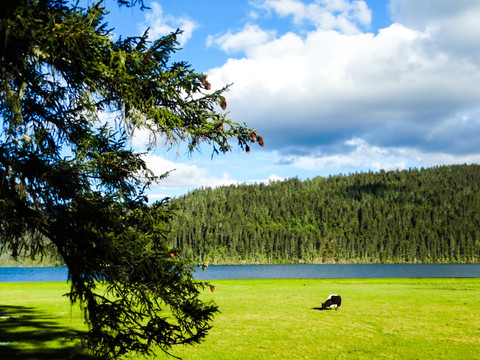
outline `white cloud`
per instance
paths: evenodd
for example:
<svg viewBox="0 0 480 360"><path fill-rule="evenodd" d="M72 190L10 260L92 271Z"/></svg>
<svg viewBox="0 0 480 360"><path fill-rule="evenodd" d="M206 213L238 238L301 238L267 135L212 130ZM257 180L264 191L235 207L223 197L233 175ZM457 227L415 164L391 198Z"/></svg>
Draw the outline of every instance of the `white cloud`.
<svg viewBox="0 0 480 360"><path fill-rule="evenodd" d="M282 181L286 178L273 174L272 174L266 179L256 179L248 180L247 183L251 184L255 184L262 183L267 184L271 182Z"/></svg>
<svg viewBox="0 0 480 360"><path fill-rule="evenodd" d="M358 26L367 27L371 24L371 12L364 1L332 0L319 0L314 2L308 3L296 0L266 0L259 6L268 10L272 10L282 17L292 16L295 23L300 24L307 22L312 24L318 28L324 30L337 30L343 33L350 34L359 32Z"/></svg>
<svg viewBox="0 0 480 360"><path fill-rule="evenodd" d="M390 149L373 146L358 138L353 138L344 142L348 149L340 153L326 155L318 154L313 156L311 155L291 157L290 161L292 166L300 169L314 171L314 170L329 169L334 173L341 173L365 170L365 169L380 170L404 169L406 165L405 149Z"/></svg>
<svg viewBox="0 0 480 360"><path fill-rule="evenodd" d="M266 144L262 152L278 163L262 172L252 168L237 177L262 179L248 182L264 182L283 178L271 174L281 174L284 178L295 171L313 176L317 173L348 173L356 171L399 169L447 164L480 162L478 146L480 142L480 66L480 3L476 0L391 0L393 24L373 33L363 32L370 27L371 13L364 1L330 0L307 1L289 0L256 1L255 14L240 31L209 37L209 45L218 47L227 53L244 56L229 59L225 64L208 72L213 88L233 83L228 93L229 117L241 124L245 121L263 136ZM160 186L162 188L213 186L239 183L229 174L214 176L205 168L184 164L176 164L159 157L151 157L148 162L160 173L177 168ZM295 23L290 32L272 31L259 25L265 17L265 9L272 15L291 19Z"/></svg>
<svg viewBox="0 0 480 360"><path fill-rule="evenodd" d="M183 17L176 17L164 14L162 6L158 2L153 2L150 4L151 12L146 12L145 19L145 23L141 25L143 31L146 27L150 28L149 33L149 37L152 39L156 39L174 32L178 29L184 30L178 41L182 47L191 37L194 30L199 26L196 22L185 16Z"/></svg>
<svg viewBox="0 0 480 360"><path fill-rule="evenodd" d="M456 18L479 7L480 3L476 0L424 0L420 1L416 0L390 0L390 10L394 21L416 28L423 30L428 26L432 24L439 24Z"/></svg>
<svg viewBox="0 0 480 360"><path fill-rule="evenodd" d="M398 22L415 29L432 32L436 38L436 45L438 49L462 56L470 54L478 59L480 53L480 37L476 35L480 32L480 22L478 21L480 13L480 2L476 0L424 0L420 1L412 0L391 0L390 7L393 19Z"/></svg>
<svg viewBox="0 0 480 360"><path fill-rule="evenodd" d="M168 189L178 189L183 188L190 189L202 187L215 187L225 185L237 184L240 182L232 178L225 172L219 177L210 174L210 170L206 168L200 168L196 166L183 163L176 163L159 156L151 154L144 157L145 160L149 169L159 176L165 174L166 172L170 172L169 176L159 182L159 184L154 188L163 190Z"/></svg>
<svg viewBox="0 0 480 360"><path fill-rule="evenodd" d="M229 109L234 120L248 119L249 124L257 128L270 148L300 151L335 144L344 144L346 139L357 137L382 146L396 146L400 135L407 146L425 151L437 151L443 146L446 152L448 144L437 142L432 130L463 111L480 109L480 58L447 49L439 36L449 21L437 22L437 28L416 29L397 23L380 30L377 35L370 33L347 34L319 27L303 36L290 32L248 50L246 58L230 59L222 66L208 71L213 86L234 83L228 95ZM299 19L305 17L304 6L297 1L272 1L264 2L281 14L295 14ZM341 6L348 2L343 1L319 2L310 5ZM479 151L473 142L463 148L464 152ZM473 17L480 18L480 7L471 8L474 13ZM450 130L456 124L449 122Z"/></svg>
<svg viewBox="0 0 480 360"><path fill-rule="evenodd" d="M372 145L361 139L357 138L353 138L346 141L347 150L335 154L325 155L320 154L303 156L293 156L287 159L291 167L298 169L310 171L323 171L328 168L328 173L335 174L344 173L342 174L371 170L377 171L382 170L402 170L411 167L431 167L440 164L446 165L464 163L470 164L480 162L480 154L455 155L443 152L424 152L404 147L381 147Z"/></svg>
<svg viewBox="0 0 480 360"><path fill-rule="evenodd" d="M275 37L275 31L268 31L262 30L258 25L246 24L243 29L243 30L236 34L229 32L219 37L215 38L210 35L207 39L207 46L217 45L224 51L228 53L248 50L264 44L271 40Z"/></svg>

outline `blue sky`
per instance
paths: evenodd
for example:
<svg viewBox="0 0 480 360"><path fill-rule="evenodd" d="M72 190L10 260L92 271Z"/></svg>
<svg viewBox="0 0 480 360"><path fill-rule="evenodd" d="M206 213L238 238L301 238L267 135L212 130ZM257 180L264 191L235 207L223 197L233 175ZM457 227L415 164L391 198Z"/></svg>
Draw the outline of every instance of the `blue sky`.
<svg viewBox="0 0 480 360"><path fill-rule="evenodd" d="M369 0L365 1L333 0L243 0L227 1L209 0L147 1L148 10L118 8L113 0L105 0L105 6L112 11L107 18L116 35L140 35L148 26L153 39L181 27L185 31L180 40L183 50L176 56L190 63L196 71L207 73L214 88L233 83L227 95L229 118L257 129L264 138L266 147L253 146L250 155L235 148L230 154L212 157L208 147L191 155L159 146L147 159L149 166L159 174L176 168L168 178L150 190L151 198L180 195L197 187L250 183L296 177L301 179L356 172L416 168L447 164L480 163L480 21L480 3L476 0ZM145 146L140 133L132 143L139 151Z"/></svg>

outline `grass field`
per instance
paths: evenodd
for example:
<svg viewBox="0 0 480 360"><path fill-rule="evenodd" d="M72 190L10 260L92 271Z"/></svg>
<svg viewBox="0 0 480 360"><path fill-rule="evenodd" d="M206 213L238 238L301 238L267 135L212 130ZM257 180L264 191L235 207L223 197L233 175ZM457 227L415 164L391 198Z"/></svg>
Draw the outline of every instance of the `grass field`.
<svg viewBox="0 0 480 360"><path fill-rule="evenodd" d="M85 330L81 313L78 307L71 307L67 298L62 296L70 289L66 283L0 283L0 359L11 360L15 359L24 360L61 360L68 359L75 351L74 343L71 339L77 335L78 331Z"/></svg>
<svg viewBox="0 0 480 360"><path fill-rule="evenodd" d="M334 280L234 280L215 281L216 292L205 292L205 298L213 298L222 312L215 318L214 327L206 341L199 346L174 348L172 353L187 359L356 359L480 359L480 279L368 279ZM84 329L80 313L76 307L71 308L67 299L60 296L68 290L65 283L4 284L0 285L0 349L1 359L66 359L74 344L67 340L78 330ZM340 311L315 311L330 293L339 293L344 298ZM167 359L165 355L159 353L159 359Z"/></svg>

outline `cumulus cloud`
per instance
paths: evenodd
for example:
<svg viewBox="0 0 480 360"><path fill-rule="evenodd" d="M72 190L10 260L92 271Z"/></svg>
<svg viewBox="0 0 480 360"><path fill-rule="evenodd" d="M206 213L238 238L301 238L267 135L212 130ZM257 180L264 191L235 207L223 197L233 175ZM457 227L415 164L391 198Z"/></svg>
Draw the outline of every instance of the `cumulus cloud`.
<svg viewBox="0 0 480 360"><path fill-rule="evenodd" d="M431 167L441 164L446 165L462 163L470 164L480 162L480 154L471 154L457 155L441 151L425 152L407 147L382 147L370 144L364 140L359 138L352 138L344 142L344 149L331 154L312 154L300 156L288 156L281 160L287 163L292 167L303 170L312 171L317 171L320 169L327 169L328 174L345 174L372 170L375 171L384 170L388 171L393 170L402 170L410 168Z"/></svg>
<svg viewBox="0 0 480 360"><path fill-rule="evenodd" d="M240 182L230 177L229 173L224 173L219 177L213 176L207 168L202 168L184 163L175 163L155 154L149 154L144 157L145 160L149 169L153 171L155 175L159 176L164 174L170 172L168 176L159 182L159 184L152 190L154 191L171 189L172 190L183 188L189 189L203 187L215 187L223 185L237 184Z"/></svg>
<svg viewBox="0 0 480 360"><path fill-rule="evenodd" d="M477 35L480 31L480 23L478 20L480 12L480 3L476 0L460 0L456 1L444 0L426 0L422 1L408 0L391 0L390 6L392 17L395 21L411 28L423 31L428 31L435 34L437 51L446 51L454 55L479 57L480 39Z"/></svg>
<svg viewBox="0 0 480 360"><path fill-rule="evenodd" d="M320 1L305 3L293 0L268 0L261 4L280 16L289 16L295 24L306 20L315 24L315 29L296 33L289 32L247 48L243 58L231 58L222 66L208 71L213 85L234 84L228 96L231 115L237 121L248 119L249 124L255 126L264 137L268 148L282 152L287 160L288 154L309 159L319 157L318 167L325 166L328 161L346 162L347 158L334 158L338 150L346 151L347 141L360 139L369 145L369 149L387 149L385 153L379 152L378 158L385 158L384 166L400 167L406 150L391 152L401 146L410 153L443 154L437 158L446 159L445 154L451 154L459 159L467 159L469 155L478 152L478 140L480 112L480 57L474 57L465 45L460 52L458 42L469 43L476 41L478 31L471 33L478 23L472 20L480 18L480 6L477 1L436 1L392 0L391 5L396 22L375 34L358 31L358 24L367 25L370 20L364 1ZM326 12L337 18L337 22L315 22L319 17L309 16L316 11ZM238 33L216 38L215 43L221 47L232 38L242 38L244 29ZM338 18L343 16L355 29L339 25ZM437 2L439 7L430 19L428 11ZM419 14L413 11L418 4ZM447 32L452 39L444 38ZM361 151L352 154L360 157ZM300 160L289 162L298 165ZM457 32L450 31L458 25Z"/></svg>
<svg viewBox="0 0 480 360"><path fill-rule="evenodd" d="M400 148L393 148L387 149L372 145L359 138L352 138L344 142L345 149L332 154L316 154L301 156L291 157L290 162L291 166L306 170L313 170L322 168L333 169L337 173L360 171L367 169L378 170L382 169L387 170L400 169L404 169L407 165L405 161L405 150Z"/></svg>
<svg viewBox="0 0 480 360"><path fill-rule="evenodd" d="M149 29L149 38L156 39L174 32L178 29L184 30L178 41L182 47L191 37L194 30L199 26L196 22L185 16L183 17L176 17L164 14L162 6L156 2L152 2L150 5L151 11L146 13L145 17L145 21L142 25L142 30L148 27Z"/></svg>
<svg viewBox="0 0 480 360"><path fill-rule="evenodd" d="M478 0L424 0L420 1L416 0L390 0L389 8L394 21L404 24L407 26L422 30L433 24L442 24L465 14L480 6Z"/></svg>
<svg viewBox="0 0 480 360"><path fill-rule="evenodd" d="M287 173L282 167L312 176L322 173L348 173L356 171L400 169L445 164L480 162L478 147L480 140L480 46L480 3L476 0L390 0L391 25L370 31L373 13L363 0L251 0L244 25L207 37L207 46L221 49L229 58L223 65L208 71L209 79L214 89L233 83L228 93L229 117L241 124L245 121L263 136L266 144L261 153L271 162L262 173L256 168L229 163L231 174L214 175L206 168L185 163L175 163L158 156L147 157L148 164L159 175L176 168L154 191L161 192L182 187L189 188L237 184L237 177L249 182L267 182L283 179ZM174 18L165 14L159 4L152 3L150 16L144 26L150 26L152 36L164 35L179 27L186 30L182 43L186 42L199 25L189 18ZM140 149L146 140L145 133L138 131L132 144ZM272 24L291 22L287 29Z"/></svg>
<svg viewBox="0 0 480 360"><path fill-rule="evenodd" d="M216 45L226 52L229 53L241 51L248 51L248 50L264 44L272 40L275 36L275 31L270 31L262 30L258 25L250 24L246 24L243 29L243 30L235 34L229 31L229 32L216 38L210 35L207 39L207 46Z"/></svg>
<svg viewBox="0 0 480 360"><path fill-rule="evenodd" d="M326 30L337 30L343 33L351 34L359 32L358 24L362 27L368 27L371 22L371 12L364 1L330 0L318 0L313 2L307 3L297 0L265 0L259 7L272 11L282 17L293 16L293 21L297 24L310 23L319 29Z"/></svg>
<svg viewBox="0 0 480 360"><path fill-rule="evenodd" d="M272 174L266 179L252 179L247 182L250 184L257 184L262 183L267 184L273 182L279 181L283 181L285 178L279 176L274 174Z"/></svg>

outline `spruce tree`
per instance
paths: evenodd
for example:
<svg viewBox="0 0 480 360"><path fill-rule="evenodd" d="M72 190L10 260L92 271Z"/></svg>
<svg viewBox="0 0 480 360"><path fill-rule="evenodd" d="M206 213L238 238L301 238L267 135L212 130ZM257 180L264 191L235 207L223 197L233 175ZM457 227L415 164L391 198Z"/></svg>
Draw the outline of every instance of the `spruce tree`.
<svg viewBox="0 0 480 360"><path fill-rule="evenodd" d="M166 241L171 212L165 200L149 207L145 190L165 175L155 176L147 167L143 157L128 145L137 130L149 130L151 137L150 150L154 149L157 138L172 144L185 141L191 151L204 142L211 144L214 154L229 151L231 139L236 139L240 147L246 149L253 139L260 140L261 136L252 136L253 130L229 120L222 111L226 106L225 88L212 91L205 75L197 73L185 62L175 62L170 58L177 51L179 30L167 36L150 41L147 35L114 40L105 19L106 10L100 1L82 9L74 2L59 0L3 0L0 9L0 213L1 247L15 256L41 256L52 243L68 267L71 287L68 298L81 304L89 330L84 343L100 359L116 359L130 352L146 355L156 346L168 353L174 344L197 344L206 336L218 307L200 300L201 283L194 280L190 263ZM120 5L143 7L143 1L117 0Z"/></svg>

